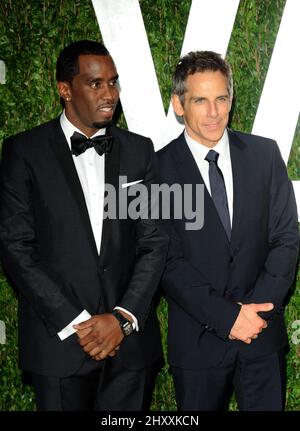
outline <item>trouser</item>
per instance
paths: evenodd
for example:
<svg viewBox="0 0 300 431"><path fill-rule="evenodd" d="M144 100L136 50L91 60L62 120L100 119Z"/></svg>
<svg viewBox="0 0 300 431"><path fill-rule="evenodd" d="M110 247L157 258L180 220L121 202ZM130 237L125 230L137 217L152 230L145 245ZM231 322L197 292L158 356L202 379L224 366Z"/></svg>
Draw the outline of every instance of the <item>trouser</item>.
<svg viewBox="0 0 300 431"><path fill-rule="evenodd" d="M280 411L284 409L285 395L285 349L282 349L278 352L253 359L249 359L241 356L237 349L229 349L226 353L225 358L219 366L194 370L175 367L171 367L171 371L174 379L177 405L179 410L203 411L214 410L226 410L233 389L234 389L239 410L244 411Z"/></svg>
<svg viewBox="0 0 300 431"><path fill-rule="evenodd" d="M159 370L157 364L138 370L129 370L123 367L121 362L118 357L104 359L98 369L90 370L86 374L79 371L76 375L64 378L31 374L34 389L36 397L37 410L44 411L54 410L61 411L102 411L117 410L130 411L149 410L156 376Z"/></svg>

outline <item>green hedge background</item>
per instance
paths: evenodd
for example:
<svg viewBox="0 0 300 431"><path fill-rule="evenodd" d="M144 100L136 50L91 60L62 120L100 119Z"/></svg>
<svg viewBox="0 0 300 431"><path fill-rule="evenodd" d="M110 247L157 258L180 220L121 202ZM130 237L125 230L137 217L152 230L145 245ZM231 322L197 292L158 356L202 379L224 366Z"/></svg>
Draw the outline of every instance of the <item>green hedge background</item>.
<svg viewBox="0 0 300 431"><path fill-rule="evenodd" d="M55 61L62 48L70 42L85 38L101 40L101 35L90 0L0 0L0 59L5 61L7 67L6 84L0 86L0 144L3 138L34 126L55 117L60 111L59 99L56 88L55 77ZM233 128L250 132L257 108L285 3L285 0L241 0L229 46L227 57L233 68L236 98L231 124ZM139 0L158 77L165 108L167 110L170 98L171 74L179 57L191 2L191 0ZM15 297L3 274L0 271L0 320L5 322L7 340L6 344L0 344L0 410L35 410L31 388L22 381L22 377L17 365L17 306ZM290 342L287 370L287 410L300 410L300 347ZM152 410L176 410L172 381L165 366L158 378L153 399ZM294 321L300 319L300 276L298 271L298 280L286 311L286 317L290 340L294 330L290 327ZM300 125L299 120L288 165L290 179L300 180ZM158 310L164 344L167 330L166 303L162 298ZM285 90L279 87L278 109L284 109L280 104L280 93ZM138 64L127 65L134 71L138 70ZM230 408L235 411L236 405L233 397ZM121 116L120 125L126 127L125 119Z"/></svg>

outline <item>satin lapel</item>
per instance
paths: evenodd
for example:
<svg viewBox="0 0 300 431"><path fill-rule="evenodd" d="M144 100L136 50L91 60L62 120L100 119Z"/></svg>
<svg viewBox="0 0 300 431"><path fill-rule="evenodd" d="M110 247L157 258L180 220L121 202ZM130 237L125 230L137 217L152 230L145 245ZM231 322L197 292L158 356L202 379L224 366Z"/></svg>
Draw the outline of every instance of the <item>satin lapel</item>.
<svg viewBox="0 0 300 431"><path fill-rule="evenodd" d="M219 218L217 211L210 195L205 185L204 181L193 156L187 144L183 132L179 137L176 144L173 155L177 162L178 171L182 179L183 184L204 184L204 197L205 207L204 209L206 218L210 214L215 214L217 220L220 224L224 233L224 239L229 245L229 242L224 228ZM204 225L206 221L204 217Z"/></svg>
<svg viewBox="0 0 300 431"><path fill-rule="evenodd" d="M233 216L232 229L231 242L234 246L235 241L238 237L239 226L243 216L243 211L247 206L247 196L245 196L245 192L247 189L245 174L248 170L247 163L244 156L245 143L238 137L234 131L228 129L230 152L232 169L233 181Z"/></svg>
<svg viewBox="0 0 300 431"><path fill-rule="evenodd" d="M118 138L114 136L112 131L108 131L113 137L113 142L111 151L105 156L105 183L113 186L116 192L116 215L118 219L118 205L119 179L120 147L120 143ZM112 231L112 226L113 220L106 218L103 221L102 236L101 240L100 257L100 265L105 266L105 260L106 252L109 248L109 241L111 237Z"/></svg>
<svg viewBox="0 0 300 431"><path fill-rule="evenodd" d="M96 259L98 255L97 249L85 200L82 188L80 182L67 141L61 128L59 118L53 123L53 135L50 141L53 151L60 166L63 175L70 189L72 195L77 204L82 220L83 227L86 233Z"/></svg>

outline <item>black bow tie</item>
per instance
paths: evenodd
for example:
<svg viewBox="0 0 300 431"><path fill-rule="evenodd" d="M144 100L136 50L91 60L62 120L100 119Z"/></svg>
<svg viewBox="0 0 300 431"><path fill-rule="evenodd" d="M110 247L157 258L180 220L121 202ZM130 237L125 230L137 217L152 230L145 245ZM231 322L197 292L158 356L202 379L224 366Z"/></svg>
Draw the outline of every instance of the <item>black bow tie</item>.
<svg viewBox="0 0 300 431"><path fill-rule="evenodd" d="M101 156L105 153L109 152L111 150L112 142L112 137L107 135L99 135L92 138L88 138L82 134L75 131L71 138L71 146L72 154L77 156L85 152L89 148L94 147L96 152Z"/></svg>

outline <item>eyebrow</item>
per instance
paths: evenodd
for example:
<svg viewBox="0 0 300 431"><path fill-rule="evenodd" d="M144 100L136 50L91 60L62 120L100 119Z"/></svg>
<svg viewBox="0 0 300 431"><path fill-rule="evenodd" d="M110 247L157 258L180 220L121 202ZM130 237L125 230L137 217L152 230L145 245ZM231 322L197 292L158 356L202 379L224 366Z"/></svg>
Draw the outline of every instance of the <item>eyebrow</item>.
<svg viewBox="0 0 300 431"><path fill-rule="evenodd" d="M193 101L196 100L208 100L208 98L206 97L202 96L198 95L200 96L193 96L189 99ZM221 98L228 98L230 97L228 93L223 95L222 94L217 96L216 99Z"/></svg>
<svg viewBox="0 0 300 431"><path fill-rule="evenodd" d="M93 77L95 78L90 77L87 75L86 77L88 81L92 82L99 81L104 81L104 78L98 77ZM118 74L114 76L109 79L109 81L117 81L119 79L119 75Z"/></svg>
<svg viewBox="0 0 300 431"><path fill-rule="evenodd" d="M193 96L189 99L192 100L207 99L206 97L200 96Z"/></svg>

